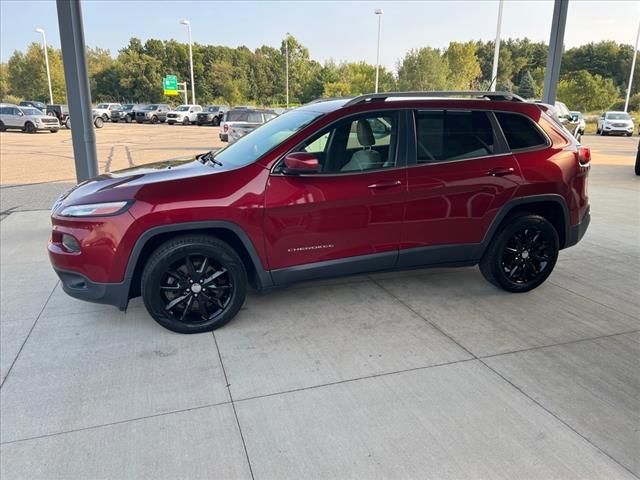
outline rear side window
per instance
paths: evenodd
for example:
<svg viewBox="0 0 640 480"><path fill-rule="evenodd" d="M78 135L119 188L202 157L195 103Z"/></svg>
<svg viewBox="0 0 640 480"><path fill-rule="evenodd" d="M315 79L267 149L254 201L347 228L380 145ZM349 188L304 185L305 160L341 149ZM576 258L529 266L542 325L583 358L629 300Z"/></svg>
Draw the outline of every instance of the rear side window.
<svg viewBox="0 0 640 480"><path fill-rule="evenodd" d="M495 112L509 146L512 150L542 147L547 145L547 140L537 127L533 123L530 119L525 116L517 114Z"/></svg>
<svg viewBox="0 0 640 480"><path fill-rule="evenodd" d="M494 136L490 121L486 113L481 111L439 111L421 111L416 113L417 164L421 164L460 160L487 156L494 154Z"/></svg>

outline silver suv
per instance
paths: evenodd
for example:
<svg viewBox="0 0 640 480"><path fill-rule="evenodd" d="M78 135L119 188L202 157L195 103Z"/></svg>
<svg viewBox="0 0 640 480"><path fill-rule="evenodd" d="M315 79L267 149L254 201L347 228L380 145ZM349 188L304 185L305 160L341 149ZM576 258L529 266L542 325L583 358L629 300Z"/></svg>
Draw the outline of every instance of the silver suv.
<svg viewBox="0 0 640 480"><path fill-rule="evenodd" d="M0 131L4 131L11 128L18 129L28 133L34 133L40 130L48 130L53 133L59 132L60 124L56 117L46 115L41 111L34 107L17 106L10 104L0 104Z"/></svg>

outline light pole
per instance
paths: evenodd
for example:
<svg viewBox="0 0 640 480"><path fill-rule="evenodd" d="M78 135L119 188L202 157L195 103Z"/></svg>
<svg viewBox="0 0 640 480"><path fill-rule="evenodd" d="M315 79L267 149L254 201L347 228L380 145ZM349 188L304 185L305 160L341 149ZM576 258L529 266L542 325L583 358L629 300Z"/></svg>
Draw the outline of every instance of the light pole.
<svg viewBox="0 0 640 480"><path fill-rule="evenodd" d="M380 47L381 25L381 21L383 13L384 13L382 9L374 9L374 13L378 18L378 27L377 44L376 65L375 88L375 93L378 93L379 81L379 67Z"/></svg>
<svg viewBox="0 0 640 480"><path fill-rule="evenodd" d="M45 32L42 28L35 28L35 32L42 34L43 47L45 59L46 71L47 75L48 85L50 104L53 104L52 86L51 81L49 65L48 56L48 51Z"/></svg>
<svg viewBox="0 0 640 480"><path fill-rule="evenodd" d="M638 44L640 37L640 21L638 27L632 62L631 69L627 90L625 102L624 111L627 112L629 103L635 67L637 55L638 48Z"/></svg>
<svg viewBox="0 0 640 480"><path fill-rule="evenodd" d="M190 72L192 96L192 104L196 105L195 91L194 72L193 67L192 44L192 40L191 25L189 20L184 19L180 21L181 24L186 26L188 31L189 48L190 68Z"/></svg>
<svg viewBox="0 0 640 480"><path fill-rule="evenodd" d="M289 37L291 33L287 32L285 42L285 67L286 73L285 71L286 77L286 108L289 108L289 44Z"/></svg>
<svg viewBox="0 0 640 480"><path fill-rule="evenodd" d="M501 29L503 6L503 0L499 0L499 7L497 23L496 36L494 47L494 54L492 72L491 78L490 91L495 91L496 89L498 66L499 57L500 41Z"/></svg>

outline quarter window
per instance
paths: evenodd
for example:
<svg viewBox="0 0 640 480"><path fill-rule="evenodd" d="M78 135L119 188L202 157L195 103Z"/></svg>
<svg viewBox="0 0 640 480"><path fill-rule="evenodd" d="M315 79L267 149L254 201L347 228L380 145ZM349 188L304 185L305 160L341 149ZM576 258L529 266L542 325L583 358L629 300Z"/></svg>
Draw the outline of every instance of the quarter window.
<svg viewBox="0 0 640 480"><path fill-rule="evenodd" d="M486 112L478 111L454 111L435 110L416 112L417 163L421 164L460 160L486 156L494 154L494 136L490 121Z"/></svg>
<svg viewBox="0 0 640 480"><path fill-rule="evenodd" d="M495 114L500 124L508 144L512 150L534 148L548 145L545 137L533 123L530 119L522 115L509 113L502 113L496 112Z"/></svg>

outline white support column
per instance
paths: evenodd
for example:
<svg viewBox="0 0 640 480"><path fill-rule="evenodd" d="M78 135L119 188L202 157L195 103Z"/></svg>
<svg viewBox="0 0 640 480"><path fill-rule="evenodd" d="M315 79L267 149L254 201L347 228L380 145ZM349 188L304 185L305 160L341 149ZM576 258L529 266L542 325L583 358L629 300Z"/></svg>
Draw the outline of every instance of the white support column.
<svg viewBox="0 0 640 480"><path fill-rule="evenodd" d="M563 49L563 45L567 14L569 5L569 0L554 0L554 7L552 21L546 70L545 75L543 97L543 102L549 104L554 105L556 99L557 87L559 79Z"/></svg>
<svg viewBox="0 0 640 480"><path fill-rule="evenodd" d="M71 121L71 129L77 180L80 182L98 175L98 169L95 134L92 115L92 107L86 55L81 7L80 0L56 0L67 96L67 100Z"/></svg>

